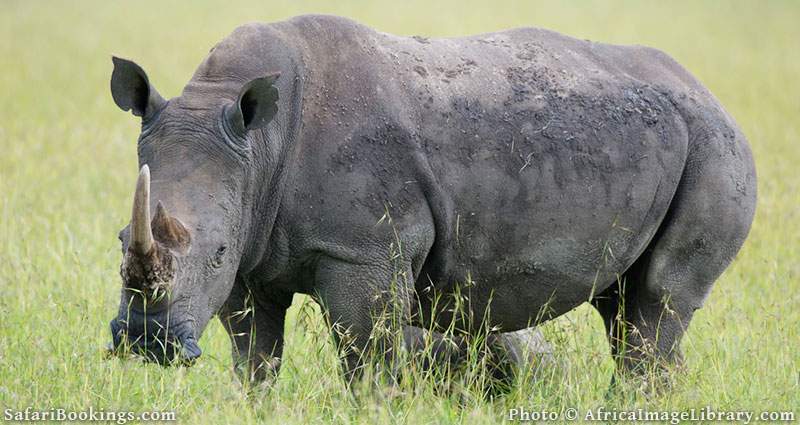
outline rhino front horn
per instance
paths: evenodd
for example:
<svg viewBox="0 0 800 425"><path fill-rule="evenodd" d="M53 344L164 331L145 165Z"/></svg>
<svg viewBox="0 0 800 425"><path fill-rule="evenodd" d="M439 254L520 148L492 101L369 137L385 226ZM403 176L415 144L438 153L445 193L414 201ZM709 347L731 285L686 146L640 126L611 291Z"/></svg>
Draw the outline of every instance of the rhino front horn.
<svg viewBox="0 0 800 425"><path fill-rule="evenodd" d="M148 165L144 164L141 169L138 177L132 210L131 225L131 239L129 248L133 253L141 255L148 255L153 248L154 242L151 226L150 213L150 174Z"/></svg>

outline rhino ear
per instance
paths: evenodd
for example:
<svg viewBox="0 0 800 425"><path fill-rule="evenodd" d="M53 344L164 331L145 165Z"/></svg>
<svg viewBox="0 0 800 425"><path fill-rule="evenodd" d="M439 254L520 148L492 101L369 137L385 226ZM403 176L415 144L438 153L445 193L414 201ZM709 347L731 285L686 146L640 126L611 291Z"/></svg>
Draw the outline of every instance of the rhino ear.
<svg viewBox="0 0 800 425"><path fill-rule="evenodd" d="M226 109L226 118L233 129L241 135L251 130L263 128L274 118L278 109L278 90L273 84L281 74L275 73L270 75L252 80L244 85L235 103Z"/></svg>
<svg viewBox="0 0 800 425"><path fill-rule="evenodd" d="M146 74L142 68L132 61L112 56L114 67L111 78L111 90L114 101L124 111L130 110L135 115L147 119L163 105L165 101L150 83Z"/></svg>

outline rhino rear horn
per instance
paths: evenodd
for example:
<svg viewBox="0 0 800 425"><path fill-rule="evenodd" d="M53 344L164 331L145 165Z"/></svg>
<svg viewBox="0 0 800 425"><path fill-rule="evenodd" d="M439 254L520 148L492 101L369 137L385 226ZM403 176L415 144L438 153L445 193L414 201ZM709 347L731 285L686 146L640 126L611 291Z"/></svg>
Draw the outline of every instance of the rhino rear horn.
<svg viewBox="0 0 800 425"><path fill-rule="evenodd" d="M157 204L155 215L151 224L152 231L156 238L162 245L180 252L186 252L190 246L191 238L189 233L185 226L176 218L169 215L160 200Z"/></svg>
<svg viewBox="0 0 800 425"><path fill-rule="evenodd" d="M140 255L148 255L153 248L154 242L153 235L150 224L150 174L148 165L144 164L141 169L137 181L134 197L130 227L131 231L131 239L129 249L133 252Z"/></svg>

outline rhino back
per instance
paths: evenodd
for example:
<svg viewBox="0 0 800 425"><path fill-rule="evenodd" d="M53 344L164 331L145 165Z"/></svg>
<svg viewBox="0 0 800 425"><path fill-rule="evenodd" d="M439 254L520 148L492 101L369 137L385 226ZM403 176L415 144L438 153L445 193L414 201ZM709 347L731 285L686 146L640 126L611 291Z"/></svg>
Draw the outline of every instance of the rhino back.
<svg viewBox="0 0 800 425"><path fill-rule="evenodd" d="M521 29L461 38L432 39L387 35L345 19L325 16L305 16L270 26L279 31L303 64L302 124L287 165L291 170L277 220L287 257L300 258L308 252L321 252L359 262L379 262L386 252L378 247L400 237L411 258L419 285L431 282L445 289L470 277L475 283L476 299L504 292L513 297L527 297L527 309L550 302L554 313L565 312L607 286L640 255L663 219L679 181L687 155L688 133L675 98L702 90L693 79L655 50L639 47L623 47L578 40L544 30ZM390 214L398 234L375 225Z"/></svg>

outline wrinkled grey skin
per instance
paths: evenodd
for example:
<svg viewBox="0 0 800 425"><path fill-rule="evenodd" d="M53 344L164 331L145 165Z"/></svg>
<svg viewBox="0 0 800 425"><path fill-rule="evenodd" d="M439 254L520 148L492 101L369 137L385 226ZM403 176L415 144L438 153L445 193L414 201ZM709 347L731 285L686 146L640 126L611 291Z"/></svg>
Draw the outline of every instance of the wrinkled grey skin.
<svg viewBox="0 0 800 425"><path fill-rule="evenodd" d="M280 23L243 25L212 49L180 96L167 101L134 83L118 81L115 98L138 98L145 120L139 143L139 164L152 170L152 201L160 200L191 232L191 250L180 257L167 310L193 350L209 320L217 313L231 334L235 363L258 380L278 372L283 343L284 316L294 293L310 294L321 303L332 325L349 330L351 346L364 347L376 311L393 307L406 318L405 343L410 350L419 346L423 329L456 321L460 328L474 333L490 327L501 336L566 313L585 302L593 303L605 320L612 349L623 369L634 369L645 357L668 363L679 360L678 344L695 310L701 307L715 280L733 259L748 234L756 203L756 178L750 147L734 121L704 87L666 54L646 47L609 45L574 39L549 31L526 28L462 38L433 39L392 36L335 16L302 16ZM272 119L263 109L275 100L262 93L245 95L247 82L279 71L277 113ZM448 295L458 290L466 296L469 318L450 317ZM237 107L239 97L250 99L240 109L261 122L248 129L224 111ZM363 360L350 353L343 364L350 375ZM123 319L131 295L124 292L118 321ZM399 303L386 302L389 290L396 292ZM245 315L236 315L251 301L255 309Z"/></svg>

